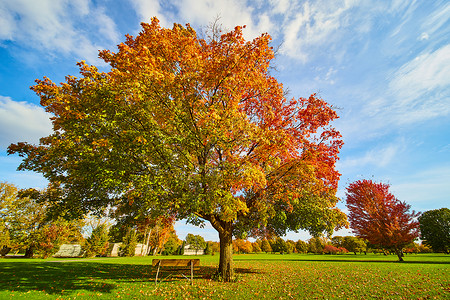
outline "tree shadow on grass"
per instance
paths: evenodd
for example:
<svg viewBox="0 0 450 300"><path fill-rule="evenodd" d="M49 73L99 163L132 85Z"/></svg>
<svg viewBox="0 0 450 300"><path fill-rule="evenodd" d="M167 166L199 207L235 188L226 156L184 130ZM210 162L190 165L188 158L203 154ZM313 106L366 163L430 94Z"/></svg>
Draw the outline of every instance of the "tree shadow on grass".
<svg viewBox="0 0 450 300"><path fill-rule="evenodd" d="M166 267L161 269L158 278L158 282L168 282L188 279L190 281L190 268L178 268ZM207 266L203 266L194 268L194 281L199 278L206 279L214 279L217 272L217 267ZM263 273L259 270L251 268L234 268L235 274L260 274ZM156 270L152 275L154 281L156 272Z"/></svg>
<svg viewBox="0 0 450 300"><path fill-rule="evenodd" d="M30 291L40 291L52 295L68 296L78 292L85 293L110 293L124 285L137 283L142 284L146 283L150 286L155 285L156 268L145 264L119 264L112 262L78 261L68 261L64 262L27 260L22 262L9 262L5 260L0 262L0 291L11 291L23 293ZM164 269L160 270L158 282L161 280L165 282L190 279L190 269ZM211 278L218 268L212 266L201 266L194 269L194 279ZM244 269L236 271L244 273L253 271Z"/></svg>

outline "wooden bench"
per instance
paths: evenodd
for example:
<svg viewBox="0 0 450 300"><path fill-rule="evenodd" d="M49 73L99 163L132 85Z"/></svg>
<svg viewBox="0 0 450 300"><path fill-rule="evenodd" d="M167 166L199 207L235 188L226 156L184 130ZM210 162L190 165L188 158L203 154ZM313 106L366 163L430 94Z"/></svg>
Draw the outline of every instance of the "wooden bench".
<svg viewBox="0 0 450 300"><path fill-rule="evenodd" d="M155 284L157 283L160 267L190 267L191 273L191 285L193 281L193 271L194 267L200 266L200 259L153 259L152 262L152 266L154 267L158 267L155 279Z"/></svg>

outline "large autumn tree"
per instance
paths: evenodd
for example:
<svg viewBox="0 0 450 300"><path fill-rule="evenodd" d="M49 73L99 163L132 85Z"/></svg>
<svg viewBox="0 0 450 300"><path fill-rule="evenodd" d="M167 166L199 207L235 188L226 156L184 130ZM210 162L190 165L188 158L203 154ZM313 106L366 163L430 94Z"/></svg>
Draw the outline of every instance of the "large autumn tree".
<svg viewBox="0 0 450 300"><path fill-rule="evenodd" d="M329 124L338 116L325 101L314 95L307 98L287 99L282 85L270 73L270 63L274 57L270 35L264 34L250 41L244 40L241 26L228 33L213 32L202 39L191 26L174 25L172 29L162 28L155 17L150 24L142 23L142 30L136 37L128 36L115 53L109 50L101 51L99 56L110 65L110 72L101 72L95 67L79 62L81 77L68 76L59 86L46 77L31 88L41 97L41 103L53 116L53 135L42 138L39 145L20 143L9 146L9 153L18 153L25 158L20 168L41 172L51 182L58 183L63 192L58 204L79 213L114 205L119 201L138 201L155 214L172 215L198 225L208 220L218 232L220 240L220 256L219 271L225 280L232 279L232 237L272 233L282 235L288 230L306 229L313 233L328 232L346 224L346 216L334 206L338 200L336 193L340 173L334 168L342 142L340 133Z"/></svg>
<svg viewBox="0 0 450 300"><path fill-rule="evenodd" d="M377 183L371 180L359 180L350 184L347 189L346 197L347 207L349 211L349 218L350 226L358 237L368 240L372 244L378 245L386 249L391 250L397 254L399 261L403 261L403 248L419 236L419 224L417 220L418 214L413 211L409 212L411 206L397 199L393 194L389 192L389 184Z"/></svg>

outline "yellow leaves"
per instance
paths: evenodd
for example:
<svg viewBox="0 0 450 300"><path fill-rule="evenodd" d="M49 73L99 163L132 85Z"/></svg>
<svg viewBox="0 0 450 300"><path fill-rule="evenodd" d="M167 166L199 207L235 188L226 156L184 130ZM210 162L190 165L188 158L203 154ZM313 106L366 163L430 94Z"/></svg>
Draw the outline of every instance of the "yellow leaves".
<svg viewBox="0 0 450 300"><path fill-rule="evenodd" d="M108 147L109 145L109 141L105 139L100 139L98 140L94 140L92 143L92 145L94 149ZM78 140L80 140L79 137Z"/></svg>
<svg viewBox="0 0 450 300"><path fill-rule="evenodd" d="M144 137L140 136L136 138L135 141L135 142L143 144L146 144L147 142L147 141Z"/></svg>

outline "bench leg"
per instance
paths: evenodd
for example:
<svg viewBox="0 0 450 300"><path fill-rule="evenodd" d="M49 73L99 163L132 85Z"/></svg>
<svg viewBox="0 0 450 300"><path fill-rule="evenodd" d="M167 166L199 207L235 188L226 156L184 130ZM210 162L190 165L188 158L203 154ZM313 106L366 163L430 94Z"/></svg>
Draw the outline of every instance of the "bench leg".
<svg viewBox="0 0 450 300"><path fill-rule="evenodd" d="M155 279L155 285L157 282L158 276L160 268L160 263L158 263L158 267Z"/></svg>
<svg viewBox="0 0 450 300"><path fill-rule="evenodd" d="M194 265L193 261L190 261L191 269L191 286L193 283L193 265Z"/></svg>

